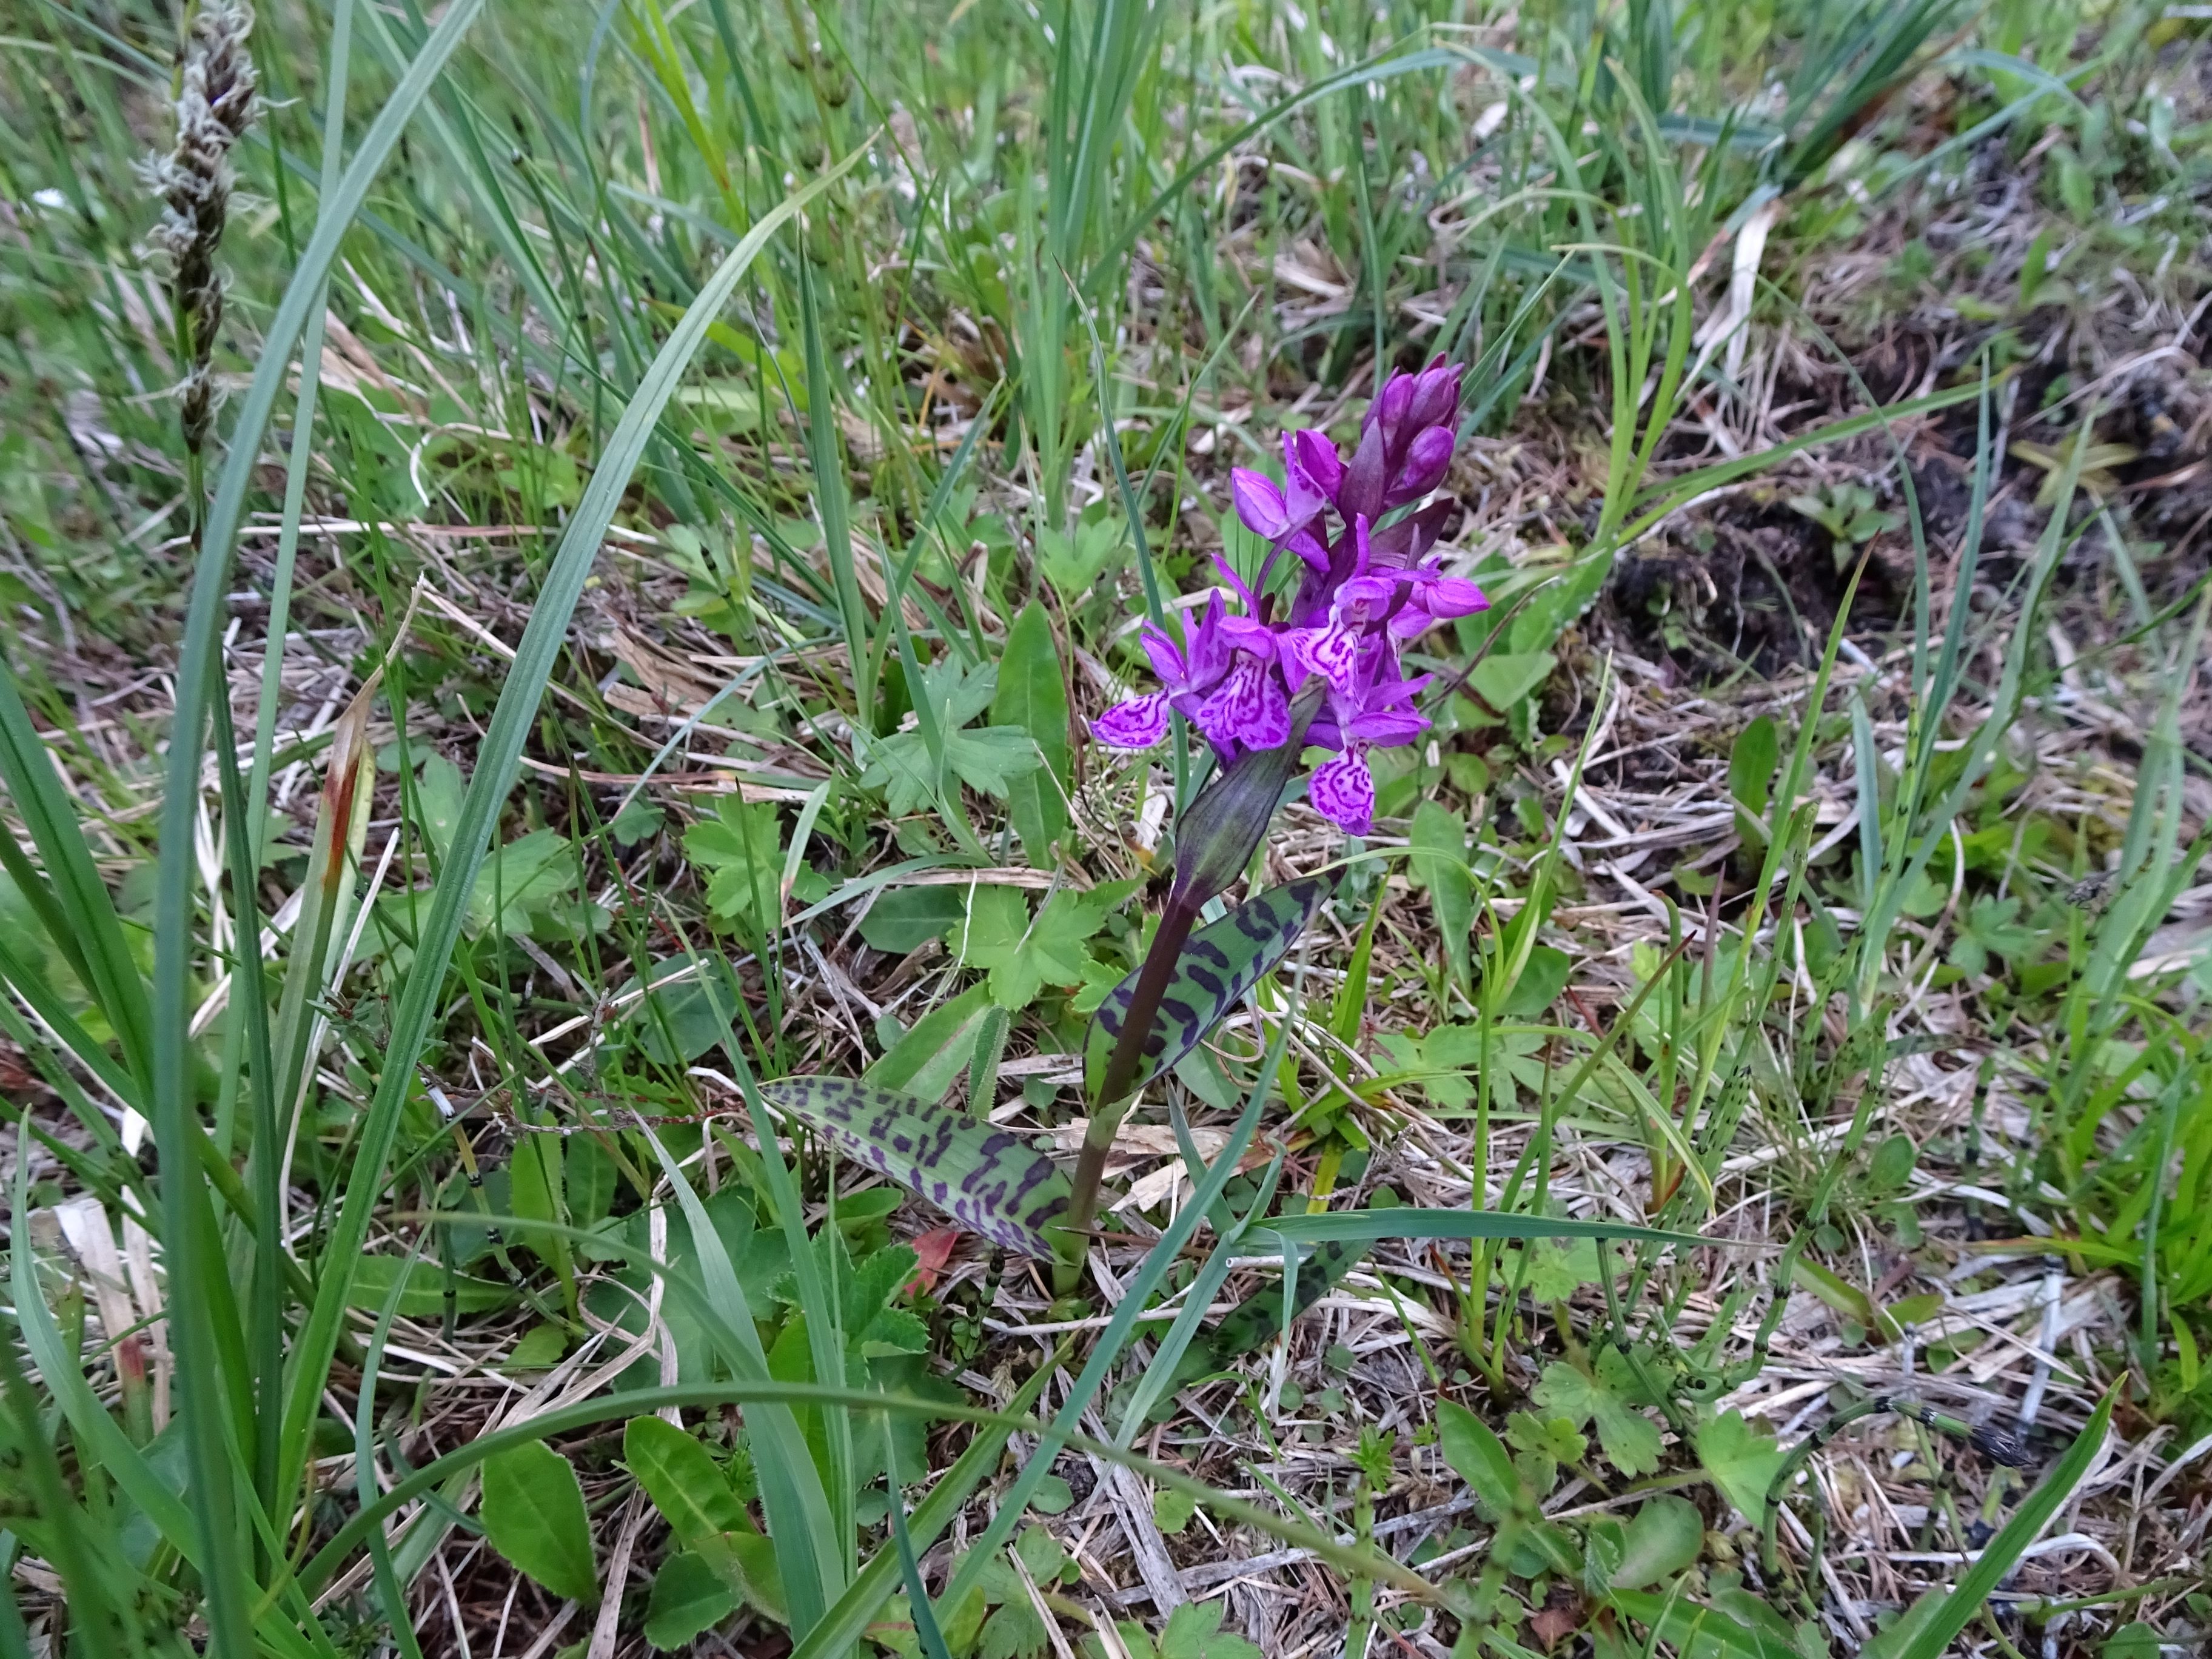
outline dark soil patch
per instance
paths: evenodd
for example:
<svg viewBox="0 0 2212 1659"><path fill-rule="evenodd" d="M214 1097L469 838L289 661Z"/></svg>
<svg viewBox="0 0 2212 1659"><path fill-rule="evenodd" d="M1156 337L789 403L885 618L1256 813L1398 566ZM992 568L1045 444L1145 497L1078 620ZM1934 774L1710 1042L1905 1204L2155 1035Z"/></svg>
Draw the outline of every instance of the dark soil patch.
<svg viewBox="0 0 2212 1659"><path fill-rule="evenodd" d="M1729 678L1747 667L1763 678L1816 664L1848 588L1856 552L1847 549L1839 562L1836 541L1823 527L1778 501L1744 497L1724 501L1619 559L1605 599L1609 621L1641 655L1674 666L1686 683L1705 684ZM1852 635L1880 635L1893 629L1910 592L1910 544L1896 533L1878 538L1853 606Z"/></svg>

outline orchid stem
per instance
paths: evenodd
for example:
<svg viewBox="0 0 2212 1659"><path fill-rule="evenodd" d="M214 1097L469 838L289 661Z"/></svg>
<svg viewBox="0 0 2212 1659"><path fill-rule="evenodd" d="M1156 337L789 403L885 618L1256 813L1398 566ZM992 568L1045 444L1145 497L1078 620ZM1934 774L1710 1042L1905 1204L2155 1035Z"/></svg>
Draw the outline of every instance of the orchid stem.
<svg viewBox="0 0 2212 1659"><path fill-rule="evenodd" d="M1097 1099L1094 1103L1073 1176L1070 1204L1064 1226L1073 1259L1063 1259L1056 1273L1056 1284L1062 1295L1072 1291L1080 1277L1085 1254L1084 1241L1095 1216L1105 1163L1133 1090L1132 1086L1166 990L1197 915L1198 907L1180 896L1171 895L1144 963L1121 1032L1110 1054Z"/></svg>

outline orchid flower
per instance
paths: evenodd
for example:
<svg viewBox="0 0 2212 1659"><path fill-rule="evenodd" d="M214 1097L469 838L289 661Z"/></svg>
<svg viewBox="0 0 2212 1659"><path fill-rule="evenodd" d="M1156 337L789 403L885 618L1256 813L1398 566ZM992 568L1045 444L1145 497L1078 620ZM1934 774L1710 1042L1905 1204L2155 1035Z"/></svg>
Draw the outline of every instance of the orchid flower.
<svg viewBox="0 0 2212 1659"><path fill-rule="evenodd" d="M1307 568L1285 612L1261 599L1217 556L1239 609L1231 611L1217 588L1184 651L1149 623L1139 636L1162 689L1111 708L1091 724L1095 737L1115 750L1148 749L1166 735L1170 711L1185 714L1224 763L1291 741L1293 702L1317 679L1302 709L1322 701L1303 737L1305 745L1338 752L1314 770L1308 792L1315 808L1350 834L1371 830L1375 791L1368 752L1413 741L1431 723L1413 702L1430 677L1406 679L1397 653L1437 623L1481 611L1489 603L1477 583L1445 574L1433 548L1453 507L1447 499L1381 522L1428 496L1447 477L1454 453L1462 368L1437 360L1416 374L1393 374L1367 410L1357 449L1347 463L1322 432L1294 429L1283 435L1284 483L1243 467L1231 471L1231 499L1239 520L1270 547L1255 586L1264 588L1278 553L1288 547Z"/></svg>

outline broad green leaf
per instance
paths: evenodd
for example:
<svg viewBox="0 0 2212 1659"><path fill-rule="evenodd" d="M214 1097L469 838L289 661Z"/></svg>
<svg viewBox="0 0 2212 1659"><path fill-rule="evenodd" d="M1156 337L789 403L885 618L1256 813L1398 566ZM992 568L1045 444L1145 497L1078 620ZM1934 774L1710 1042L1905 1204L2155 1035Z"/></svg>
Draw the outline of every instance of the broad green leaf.
<svg viewBox="0 0 2212 1659"><path fill-rule="evenodd" d="M1036 558L1038 568L1060 592L1064 604L1072 610L1092 596L1111 562L1117 565L1127 550L1126 533L1119 522L1100 520L1079 525L1073 535L1047 527L1036 536Z"/></svg>
<svg viewBox="0 0 2212 1659"><path fill-rule="evenodd" d="M1085 895L1066 890L1054 893L1034 920L1019 890L1000 887L976 887L970 913L952 936L953 947L970 963L988 969L993 1000L1011 1012L1029 1006L1048 987L1080 986L1092 963L1085 945L1132 888L1118 882Z"/></svg>
<svg viewBox="0 0 2212 1659"><path fill-rule="evenodd" d="M459 767L445 755L434 751L425 758L420 770L416 797L422 826L429 839L434 857L441 864L449 854L454 829L460 815L465 785Z"/></svg>
<svg viewBox="0 0 2212 1659"><path fill-rule="evenodd" d="M1725 1498L1756 1528L1765 1523L1767 1490L1788 1455L1771 1432L1759 1434L1739 1411L1729 1410L1698 1429L1694 1440L1699 1461Z"/></svg>
<svg viewBox="0 0 2212 1659"><path fill-rule="evenodd" d="M1588 1440L1565 1418L1538 1415L1527 1412L1509 1413L1505 1440L1515 1449L1514 1464L1522 1479L1540 1503L1555 1486L1560 1463L1578 1464L1587 1454Z"/></svg>
<svg viewBox="0 0 2212 1659"><path fill-rule="evenodd" d="M574 852L566 837L551 829L531 831L501 848L479 869L471 898L466 930L473 936L494 929L508 935L528 935L550 903L572 890L579 873Z"/></svg>
<svg viewBox="0 0 2212 1659"><path fill-rule="evenodd" d="M744 1601L758 1608L779 1623L788 1624L789 1615L776 1547L769 1538L755 1530L723 1534L719 1544L702 1552L712 1564L720 1566L733 1578Z"/></svg>
<svg viewBox="0 0 2212 1659"><path fill-rule="evenodd" d="M1596 1241L1584 1239L1564 1245L1550 1241L1540 1241L1531 1247L1527 1288L1529 1295L1539 1303L1568 1301L1583 1285L1600 1282L1604 1273Z"/></svg>
<svg viewBox="0 0 2212 1659"><path fill-rule="evenodd" d="M1144 1046L1132 1093L1189 1052L1286 953L1335 885L1334 877L1316 877L1269 889L1237 907L1219 921L1195 931L1186 942ZM1109 1054L1121 1034L1123 1016L1133 999L1139 974L1133 973L1111 992L1092 1016L1085 1049L1085 1089L1094 1106L1116 1103L1097 1101Z"/></svg>
<svg viewBox="0 0 2212 1659"><path fill-rule="evenodd" d="M867 1068L863 1080L880 1087L898 1090L927 1100L940 1099L972 1058L981 1021L993 1007L988 984L978 983L926 1014L879 1059Z"/></svg>
<svg viewBox="0 0 2212 1659"><path fill-rule="evenodd" d="M1593 1377L1562 1360L1548 1363L1532 1395L1537 1403L1577 1425L1594 1421L1600 1443L1607 1460L1624 1474L1632 1476L1656 1471L1662 1441L1658 1429L1632 1406L1601 1359L1599 1376ZM1617 1351L1607 1350L1604 1358L1618 1358Z"/></svg>
<svg viewBox="0 0 2212 1659"><path fill-rule="evenodd" d="M1503 714L1545 683L1557 660L1548 650L1526 653L1493 653L1485 657L1470 673L1469 683L1492 708Z"/></svg>
<svg viewBox="0 0 2212 1659"><path fill-rule="evenodd" d="M1624 1613L1656 1630L1657 1638L1686 1659L1804 1659L1793 1645L1765 1632L1751 1628L1718 1610L1674 1595L1625 1589L1612 1591L1610 1599Z"/></svg>
<svg viewBox="0 0 2212 1659"><path fill-rule="evenodd" d="M962 887L938 885L900 888L881 894L858 924L862 939L872 949L902 956L933 939L942 938L963 920L965 891Z"/></svg>
<svg viewBox="0 0 2212 1659"><path fill-rule="evenodd" d="M994 668L988 664L963 672L957 663L948 659L922 669L923 691L937 717L946 769L971 787L1004 800L1012 781L1036 769L1042 762L1028 732L1019 727L994 726L975 730L962 729L994 701L996 682ZM862 785L885 789L889 811L894 817L907 816L935 798L938 789L953 781L939 775L926 735L919 730L895 733L869 745Z"/></svg>
<svg viewBox="0 0 2212 1659"><path fill-rule="evenodd" d="M1703 1520L1695 1506L1678 1495L1662 1494L1645 1502L1626 1524L1624 1554L1610 1577L1611 1588L1627 1589L1641 1589L1669 1578L1697 1561L1702 1547L1704 1534Z"/></svg>
<svg viewBox="0 0 2212 1659"><path fill-rule="evenodd" d="M726 1533L752 1531L752 1525L724 1473L695 1436L655 1415L631 1419L623 1433L623 1459L684 1548L695 1550Z"/></svg>
<svg viewBox="0 0 2212 1659"><path fill-rule="evenodd" d="M653 965L647 976L650 986L626 1022L648 1057L664 1065L690 1065L721 1041L727 1030L730 1013L739 1006L741 991L734 972L720 956L708 955L694 958L672 957Z"/></svg>
<svg viewBox="0 0 2212 1659"><path fill-rule="evenodd" d="M738 1595L720 1571L697 1553L684 1550L669 1557L654 1577L647 1613L645 1635L653 1647L663 1651L684 1646L734 1611L738 1604Z"/></svg>
<svg viewBox="0 0 2212 1659"><path fill-rule="evenodd" d="M769 1104L802 1121L842 1151L914 1191L966 1226L1011 1249L1043 1260L1054 1258L1053 1230L1069 1206L1068 1180L1050 1160L1011 1133L898 1091L831 1077L802 1077L763 1085L760 1094Z"/></svg>
<svg viewBox="0 0 2212 1659"><path fill-rule="evenodd" d="M1165 1535L1179 1534L1194 1517L1196 1510L1195 1499L1180 1491L1164 1489L1155 1492L1152 1500L1152 1511L1155 1523Z"/></svg>
<svg viewBox="0 0 2212 1659"><path fill-rule="evenodd" d="M1158 1644L1158 1659L1261 1659L1261 1650L1241 1636L1221 1632L1219 1628L1225 1608L1223 1600L1187 1602L1174 1610L1163 1629Z"/></svg>
<svg viewBox="0 0 2212 1659"><path fill-rule="evenodd" d="M1533 1507L1504 1443L1472 1412L1451 1401L1438 1401L1439 1444L1448 1462L1468 1486L1486 1517L1497 1524Z"/></svg>
<svg viewBox="0 0 2212 1659"><path fill-rule="evenodd" d="M1771 716L1764 714L1750 723L1737 737L1731 749L1728 778L1730 794L1750 820L1763 820L1770 798L1773 776L1781 757L1778 729Z"/></svg>
<svg viewBox="0 0 2212 1659"><path fill-rule="evenodd" d="M1466 826L1458 815L1433 800L1424 799L1414 811L1411 824L1409 872L1415 884L1428 890L1435 919L1455 981L1465 988L1471 985L1470 943L1473 932L1472 884L1468 866Z"/></svg>
<svg viewBox="0 0 2212 1659"><path fill-rule="evenodd" d="M582 1602L597 1601L599 1590L589 1527L580 1484L568 1460L535 1440L490 1456L483 1463L481 1516L489 1540L507 1560L557 1596Z"/></svg>
<svg viewBox="0 0 2212 1659"><path fill-rule="evenodd" d="M507 1284L458 1273L449 1278L434 1261L413 1261L389 1255L368 1255L359 1261L353 1276L350 1299L353 1306L372 1311L381 1310L404 1271L406 1287L398 1292L398 1315L410 1318L437 1317L444 1309L449 1284L453 1294L453 1306L459 1312L481 1312L507 1306L517 1300L517 1292Z"/></svg>
<svg viewBox="0 0 2212 1659"><path fill-rule="evenodd" d="M1061 666L1048 613L1034 599L1016 617L1001 652L997 687L989 714L994 728L1012 727L1026 732L1042 756L1043 766L1010 781L1008 812L1032 866L1051 868L1051 846L1068 826L1063 792L1069 787L1072 773L1069 713Z"/></svg>
<svg viewBox="0 0 2212 1659"><path fill-rule="evenodd" d="M708 890L708 907L718 915L765 926L778 913L784 852L776 808L769 803L745 803L733 793L717 798L714 817L690 826L684 837L684 851L691 860L711 872Z"/></svg>
<svg viewBox="0 0 2212 1659"><path fill-rule="evenodd" d="M1561 993L1571 974L1571 963L1565 951L1541 945L1533 946L1526 961L1498 1012L1506 1019L1534 1019L1545 1012ZM1493 1035L1493 1048L1498 1039Z"/></svg>

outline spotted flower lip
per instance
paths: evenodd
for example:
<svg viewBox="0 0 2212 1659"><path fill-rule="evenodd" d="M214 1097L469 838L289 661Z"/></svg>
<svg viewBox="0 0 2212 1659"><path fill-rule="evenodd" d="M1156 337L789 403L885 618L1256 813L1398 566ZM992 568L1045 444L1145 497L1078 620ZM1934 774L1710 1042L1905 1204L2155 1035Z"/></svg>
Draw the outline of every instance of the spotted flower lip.
<svg viewBox="0 0 2212 1659"><path fill-rule="evenodd" d="M1139 636L1160 688L1109 708L1091 723L1094 737L1111 749L1149 749L1168 733L1171 712L1188 718L1225 764L1249 752L1278 748L1291 738L1293 700L1316 680L1322 704L1304 732L1304 745L1336 752L1312 772L1308 797L1322 815L1353 836L1372 830L1376 794L1369 751L1412 742L1431 724L1415 700L1432 676L1405 677L1399 648L1437 623L1484 609L1489 602L1476 582L1445 574L1433 550L1455 506L1448 498L1419 507L1449 476L1462 369L1439 358L1416 374L1394 373L1371 403L1349 461L1321 431L1297 428L1282 435L1283 483L1252 468L1232 471L1230 492L1237 519L1270 550L1251 586L1217 555L1233 611L1218 586L1182 647L1163 629L1147 623ZM1286 606L1268 588L1278 556L1287 548L1307 567Z"/></svg>

